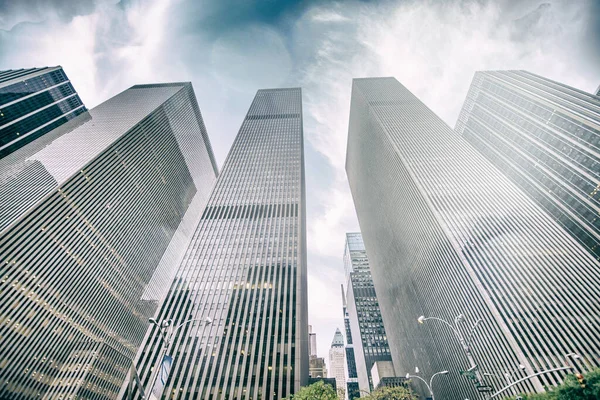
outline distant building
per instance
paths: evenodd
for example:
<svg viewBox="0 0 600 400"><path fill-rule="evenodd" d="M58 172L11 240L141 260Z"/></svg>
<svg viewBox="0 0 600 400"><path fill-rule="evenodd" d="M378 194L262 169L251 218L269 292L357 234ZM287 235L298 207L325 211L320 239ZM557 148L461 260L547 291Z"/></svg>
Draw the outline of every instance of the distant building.
<svg viewBox="0 0 600 400"><path fill-rule="evenodd" d="M308 328L309 330L309 377L314 378L327 378L327 371L325 362L324 358L318 357L317 352L316 334L312 331L312 327L310 324Z"/></svg>
<svg viewBox="0 0 600 400"><path fill-rule="evenodd" d="M375 361L370 371L371 377L372 375L373 389L377 389L381 387L407 387L407 381L405 377L397 377L392 361Z"/></svg>
<svg viewBox="0 0 600 400"><path fill-rule="evenodd" d="M506 176L531 198L599 261L600 254L600 98L588 93L525 71L486 71L476 72L456 126L456 131L461 135Z"/></svg>
<svg viewBox="0 0 600 400"><path fill-rule="evenodd" d="M596 96L600 96L600 84L596 90Z"/></svg>
<svg viewBox="0 0 600 400"><path fill-rule="evenodd" d="M83 113L87 111L73 86L60 66L0 71L0 159Z"/></svg>
<svg viewBox="0 0 600 400"><path fill-rule="evenodd" d="M344 285L341 285L341 292L343 303L343 308L344 322L346 337L345 353L346 359L346 371L347 373L346 386L347 400L353 400L362 396L361 395L358 379L352 334L350 324L350 319L347 308L346 295L344 289Z"/></svg>
<svg viewBox="0 0 600 400"><path fill-rule="evenodd" d="M337 328L329 351L329 378L335 378L336 382L337 390L340 400L345 399L345 360L344 339L342 333Z"/></svg>
<svg viewBox="0 0 600 400"><path fill-rule="evenodd" d="M347 286L347 293L344 297L345 311L348 315L349 329L353 344L353 352L360 391L369 393L373 388L372 378L370 372L373 365L376 361L391 361L391 355L370 269L369 261L361 233L347 233L343 259Z"/></svg>

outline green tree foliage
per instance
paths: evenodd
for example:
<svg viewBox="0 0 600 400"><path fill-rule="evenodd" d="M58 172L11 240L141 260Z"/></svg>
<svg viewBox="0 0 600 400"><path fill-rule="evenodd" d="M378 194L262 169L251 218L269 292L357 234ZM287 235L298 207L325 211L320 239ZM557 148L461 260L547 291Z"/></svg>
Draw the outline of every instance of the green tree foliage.
<svg viewBox="0 0 600 400"><path fill-rule="evenodd" d="M289 400L338 400L338 396L332 386L321 381L319 381L311 385L303 387L295 394L290 397L289 396Z"/></svg>
<svg viewBox="0 0 600 400"><path fill-rule="evenodd" d="M544 393L526 394L519 395L525 400L596 400L600 399L600 369L597 369L586 374L585 375L585 387L582 387L574 375L570 375L565 378L563 384ZM515 399L515 397L508 397L505 399Z"/></svg>
<svg viewBox="0 0 600 400"><path fill-rule="evenodd" d="M382 387L372 392L367 396L360 399L375 400L417 400L417 396L409 389L404 387Z"/></svg>

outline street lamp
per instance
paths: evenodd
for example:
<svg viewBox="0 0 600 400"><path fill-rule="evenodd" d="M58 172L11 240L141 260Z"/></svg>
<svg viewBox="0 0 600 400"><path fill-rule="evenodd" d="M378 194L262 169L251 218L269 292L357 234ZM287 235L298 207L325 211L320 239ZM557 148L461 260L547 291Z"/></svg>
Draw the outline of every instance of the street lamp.
<svg viewBox="0 0 600 400"><path fill-rule="evenodd" d="M423 324L429 320L433 320L441 322L450 327L459 341L467 357L470 364L470 367L468 371L473 371L476 380L480 388L484 386L483 378L477 368L477 366L471 352L470 346L470 342L477 327L483 320L479 318L471 328L467 340L463 335L458 327L459 323L465 321L465 316L461 313L454 318L454 325L443 319L435 317L429 317L421 316L417 319L418 323Z"/></svg>
<svg viewBox="0 0 600 400"><path fill-rule="evenodd" d="M433 374L430 378L429 383L424 379L421 377L417 375L412 375L409 373L406 374L406 379L415 378L416 378L422 381L427 387L431 395L432 399L433 400L435 400L434 393L432 389L432 387L433 379L438 375L444 375L448 374L448 370L443 370L445 371L440 371ZM415 368L416 372L417 374L418 372L418 367Z"/></svg>

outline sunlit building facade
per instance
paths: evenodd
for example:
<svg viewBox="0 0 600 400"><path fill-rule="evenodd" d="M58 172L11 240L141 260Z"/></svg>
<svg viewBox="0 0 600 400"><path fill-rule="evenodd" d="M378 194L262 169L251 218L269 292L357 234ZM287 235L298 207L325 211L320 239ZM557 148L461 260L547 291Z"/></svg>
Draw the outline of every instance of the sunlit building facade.
<svg viewBox="0 0 600 400"><path fill-rule="evenodd" d="M0 161L0 197L10 205L17 194L26 208L15 215L5 213L0 234L0 376L0 399L115 399L148 327L148 318L155 313L174 274L173 264L183 256L182 247L189 239L195 222L199 219L217 175L216 165L191 83L135 86L110 99L69 123L22 147Z"/></svg>
<svg viewBox="0 0 600 400"><path fill-rule="evenodd" d="M524 71L490 71L476 73L455 129L491 162L533 199L599 261L600 254L600 99L593 95Z"/></svg>
<svg viewBox="0 0 600 400"><path fill-rule="evenodd" d="M302 112L302 96L300 88L258 90L224 164L221 173L171 286L167 298L156 316L158 320L172 319L175 326L190 320L198 320L181 327L167 351L174 358L162 396L169 399L279 399L289 396L308 382L308 341L304 162ZM160 364L162 349L158 329L152 329L136 362L143 386L152 387L152 369ZM213 322L205 327L200 321L210 318Z"/></svg>
<svg viewBox="0 0 600 400"><path fill-rule="evenodd" d="M346 393L345 359L344 338L339 329L336 329L329 351L329 378L334 378L336 382L337 393L340 400L344 400Z"/></svg>
<svg viewBox="0 0 600 400"><path fill-rule="evenodd" d="M0 71L0 159L83 113L87 111L85 107L61 66Z"/></svg>
<svg viewBox="0 0 600 400"><path fill-rule="evenodd" d="M376 361L391 361L391 355L370 269L369 261L361 233L347 233L343 257L347 289L345 297L345 307L348 317L353 344L353 354L355 361L355 368L359 385L359 390L367 393L374 389L371 374L371 369Z"/></svg>
<svg viewBox="0 0 600 400"><path fill-rule="evenodd" d="M600 273L600 265L582 246L500 171L394 78L366 78L353 81L346 168L380 306L396 373L401 376L419 367L421 375L427 377L438 371L455 371L435 379L436 398L485 398L468 375L455 372L467 370L471 366L452 329L439 321L416 322L420 316L441 318L452 323L460 313L466 317L457 327L468 337L470 328L478 319L482 320L469 343L480 375L479 389L492 392L505 386L504 373L513 372L515 377L524 377L517 367L522 364L530 374L568 365L567 353L578 353L582 357L576 362L580 371L599 366L600 294L596 289ZM561 382L563 373L551 373L538 376L517 385L517 391L538 391Z"/></svg>

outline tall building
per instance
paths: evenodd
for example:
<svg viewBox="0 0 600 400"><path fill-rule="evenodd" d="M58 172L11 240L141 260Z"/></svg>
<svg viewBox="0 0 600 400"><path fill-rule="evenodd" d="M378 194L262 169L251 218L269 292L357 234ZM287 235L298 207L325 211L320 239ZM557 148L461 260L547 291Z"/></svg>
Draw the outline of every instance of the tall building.
<svg viewBox="0 0 600 400"><path fill-rule="evenodd" d="M345 400L345 360L344 339L342 334L339 329L336 329L329 352L329 377L336 380L337 393L340 400Z"/></svg>
<svg viewBox="0 0 600 400"><path fill-rule="evenodd" d="M600 96L600 84L596 90L596 96Z"/></svg>
<svg viewBox="0 0 600 400"><path fill-rule="evenodd" d="M0 159L87 111L61 66L50 67L0 71Z"/></svg>
<svg viewBox="0 0 600 400"><path fill-rule="evenodd" d="M174 357L164 392L168 399L258 399L279 399L290 395L306 384L308 375L308 342L304 165L301 90L297 88L258 90L223 166L221 173L177 272L166 300L157 314L157 320L173 319L173 326L190 320L211 318L212 324L206 327L199 323L185 324L174 338L167 353ZM142 384L150 388L151 371L161 360L162 345L156 328L148 335L137 362Z"/></svg>
<svg viewBox="0 0 600 400"><path fill-rule="evenodd" d="M22 147L0 161L0 197L3 201L0 241L0 322L2 326L0 333L0 398L21 399L115 399L148 327L148 318L154 314L174 274L173 264L183 256L182 247L188 240L216 179L217 168L191 83L134 86L57 129Z"/></svg>
<svg viewBox="0 0 600 400"><path fill-rule="evenodd" d="M316 334L312 331L312 327L313 326L309 325L309 378L327 378L327 371L325 361L323 357L318 357L317 350Z"/></svg>
<svg viewBox="0 0 600 400"><path fill-rule="evenodd" d="M511 180L525 192L599 261L600 254L600 99L593 95L524 71L490 71L476 73L456 126L456 131L460 134Z"/></svg>
<svg viewBox="0 0 600 400"><path fill-rule="evenodd" d="M418 324L419 316L440 318L455 324L467 339L480 375L479 390L497 390L505 386L504 372L523 378L519 363L531 374L568 364L565 354L578 353L582 357L575 362L582 371L599 365L600 343L596 339L600 333L600 295L596 289L600 271L599 263L524 193L394 78L366 78L353 81L346 168L375 284L395 370L401 377L418 366L424 378L444 369L454 372L437 377L433 387L437 398L485 398L476 389L468 373L458 374L472 366L452 329L435 319ZM518 392L541 390L562 381L563 373L542 374L517 385ZM469 339L470 327L482 318L473 336Z"/></svg>
<svg viewBox="0 0 600 400"><path fill-rule="evenodd" d="M361 233L347 233L343 259L347 286L347 292L345 298L346 310L353 342L355 365L360 391L369 393L374 388L371 373L371 369L376 361L392 361L386 334L371 274L369 261Z"/></svg>
<svg viewBox="0 0 600 400"><path fill-rule="evenodd" d="M360 387L359 387L357 370L353 340L350 323L350 317L347 308L346 295L343 284L341 286L341 292L343 303L344 324L346 336L345 352L346 364L346 391L348 400L352 400L361 397Z"/></svg>

